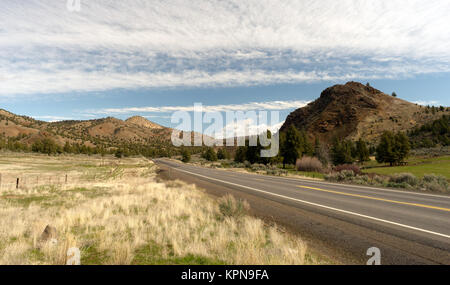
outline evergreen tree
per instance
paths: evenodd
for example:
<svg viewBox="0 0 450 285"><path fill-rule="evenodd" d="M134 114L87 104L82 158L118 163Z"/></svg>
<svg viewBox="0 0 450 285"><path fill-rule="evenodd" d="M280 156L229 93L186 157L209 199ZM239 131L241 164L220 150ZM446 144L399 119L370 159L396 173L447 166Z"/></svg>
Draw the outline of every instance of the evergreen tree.
<svg viewBox="0 0 450 285"><path fill-rule="evenodd" d="M226 148L220 148L217 153L217 156L219 160L230 159L230 155L227 150Z"/></svg>
<svg viewBox="0 0 450 285"><path fill-rule="evenodd" d="M377 161L381 163L389 163L391 166L398 163L403 161L408 155L410 150L410 144L408 139L406 135L400 132L395 134L389 131L385 131L382 136L379 144L377 148L377 152L376 157Z"/></svg>
<svg viewBox="0 0 450 285"><path fill-rule="evenodd" d="M190 162L191 158L191 154L189 150L185 149L183 149L182 154L182 162L186 163Z"/></svg>
<svg viewBox="0 0 450 285"><path fill-rule="evenodd" d="M63 149L64 153L71 153L71 147L69 142L67 141L66 141L64 146Z"/></svg>
<svg viewBox="0 0 450 285"><path fill-rule="evenodd" d="M362 163L370 160L370 154L367 144L364 140L360 138L356 143L356 156L359 162Z"/></svg>
<svg viewBox="0 0 450 285"><path fill-rule="evenodd" d="M44 153L49 155L53 154L62 153L62 150L60 146L55 143L56 142L49 138L46 138L38 140L32 144L32 151L35 152Z"/></svg>
<svg viewBox="0 0 450 285"><path fill-rule="evenodd" d="M283 158L283 167L284 169L286 164L295 164L296 160L300 157L302 152L301 147L302 140L300 132L294 127L296 126L291 125L286 132L282 137L281 154Z"/></svg>
<svg viewBox="0 0 450 285"><path fill-rule="evenodd" d="M242 147L238 147L235 154L234 161L238 163L242 163L246 161L246 153L247 151L245 146L240 146Z"/></svg>
<svg viewBox="0 0 450 285"><path fill-rule="evenodd" d="M202 157L208 161L216 161L218 160L217 155L213 148L209 147L208 147L202 155Z"/></svg>
<svg viewBox="0 0 450 285"><path fill-rule="evenodd" d="M408 137L403 133L399 132L395 137L395 152L396 162L403 162L405 158L409 155L410 149L411 149Z"/></svg>
<svg viewBox="0 0 450 285"><path fill-rule="evenodd" d="M349 164L353 163L354 161L355 148L352 142L348 140L342 142L335 138L331 149L331 155L332 161L334 165Z"/></svg>

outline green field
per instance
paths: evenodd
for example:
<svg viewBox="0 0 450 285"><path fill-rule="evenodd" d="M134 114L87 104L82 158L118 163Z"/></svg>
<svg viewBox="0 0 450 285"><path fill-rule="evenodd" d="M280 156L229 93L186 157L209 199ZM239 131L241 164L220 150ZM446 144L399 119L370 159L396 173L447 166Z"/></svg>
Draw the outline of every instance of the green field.
<svg viewBox="0 0 450 285"><path fill-rule="evenodd" d="M433 174L445 176L448 179L450 179L450 156L443 156L441 157L431 158L415 157L411 157L408 161L408 165L406 166L387 167L384 165L377 164L372 162L369 169L364 170L365 173L374 173L386 175L389 175L401 173L411 173L418 177L422 177L426 174Z"/></svg>

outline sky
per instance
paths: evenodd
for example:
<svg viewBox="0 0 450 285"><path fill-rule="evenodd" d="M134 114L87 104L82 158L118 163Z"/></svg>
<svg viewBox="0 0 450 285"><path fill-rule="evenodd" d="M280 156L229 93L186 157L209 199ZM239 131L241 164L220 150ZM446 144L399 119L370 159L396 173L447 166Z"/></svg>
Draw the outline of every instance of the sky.
<svg viewBox="0 0 450 285"><path fill-rule="evenodd" d="M47 121L74 119L80 120L112 116L123 119L139 114L159 124L173 127L170 117L175 110L190 110L194 103L202 103L206 110L223 112L232 110L279 111L281 122L292 111L316 99L326 87L351 81L369 82L372 86L388 94L394 92L403 99L425 105L450 105L450 0L377 0L323 0L319 1L301 0L235 0L126 0L3 0L0 12L0 107L9 111Z"/></svg>

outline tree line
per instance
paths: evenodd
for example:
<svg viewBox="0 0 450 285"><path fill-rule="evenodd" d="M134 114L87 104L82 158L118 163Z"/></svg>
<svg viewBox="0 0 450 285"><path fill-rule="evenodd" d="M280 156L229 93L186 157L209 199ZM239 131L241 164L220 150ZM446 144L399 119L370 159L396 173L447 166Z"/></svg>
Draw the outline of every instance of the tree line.
<svg viewBox="0 0 450 285"><path fill-rule="evenodd" d="M297 160L304 156L315 157L325 165L331 163L335 165L350 164L357 162L361 164L370 160L370 156L374 155L379 163L387 163L394 165L402 163L407 157L411 148L409 140L405 134L400 132L396 133L388 131L384 132L378 144L370 146L366 141L361 138L356 141L334 139L331 146L322 143L316 138L313 143L308 137L304 130L298 130L295 126L291 125L286 131L280 134L280 149L277 157L267 158L261 157L260 153L263 148L258 139L257 146L249 146L247 141L246 146L237 147L235 154L234 161L242 163L246 161L252 164L256 163L265 164L277 164L282 163L284 168L288 165L295 164ZM204 153L203 157L212 161L216 160L213 148ZM270 131L267 136L270 138Z"/></svg>
<svg viewBox="0 0 450 285"><path fill-rule="evenodd" d="M89 146L83 143L79 143L75 142L71 143L66 141L63 146L59 144L52 138L40 138L35 140L31 145L20 141L26 137L26 135L21 135L21 136L5 138L6 137L0 137L0 150L7 150L17 152L30 152L41 153L50 155L69 154L102 155L113 155L118 158L140 155L151 158L158 157L169 157L181 154L180 150L175 147L164 145L159 146L151 145L144 145L129 143L123 143L119 144L115 147L108 147L101 145L93 146ZM195 153L202 151L203 148L191 150Z"/></svg>
<svg viewBox="0 0 450 285"><path fill-rule="evenodd" d="M408 131L408 135L411 141L412 148L418 148L422 147L426 148L435 147L436 145L449 146L450 144L450 115L443 115L441 118L429 123L423 125L412 130Z"/></svg>

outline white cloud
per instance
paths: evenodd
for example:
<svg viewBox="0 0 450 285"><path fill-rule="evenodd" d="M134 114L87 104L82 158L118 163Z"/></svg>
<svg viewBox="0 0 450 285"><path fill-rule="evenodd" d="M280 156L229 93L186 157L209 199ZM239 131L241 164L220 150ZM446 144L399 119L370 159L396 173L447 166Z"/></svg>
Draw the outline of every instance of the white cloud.
<svg viewBox="0 0 450 285"><path fill-rule="evenodd" d="M42 120L50 122L54 122L70 120L75 120L75 118L70 117L52 116L31 116L34 118L40 120Z"/></svg>
<svg viewBox="0 0 450 285"><path fill-rule="evenodd" d="M418 101L414 101L413 103L424 106L436 106L440 103L437 101L424 101L420 100Z"/></svg>
<svg viewBox="0 0 450 285"><path fill-rule="evenodd" d="M281 128L285 121L272 125L271 125L266 122L259 122L250 118L246 118L248 119L236 121L232 123L225 125L222 130L217 133L204 133L217 139L222 139L238 137L255 136L264 133L269 129L272 133L276 133Z"/></svg>
<svg viewBox="0 0 450 285"><path fill-rule="evenodd" d="M183 87L252 85L330 80L387 78L426 73L450 71L450 34L447 30L450 25L450 2L445 0L422 1L386 0L373 1L367 0L278 1L272 0L198 0L186 1L130 0L126 1L96 0L81 0L82 8L81 12L68 12L65 1L47 0L3 0L0 12L0 96L14 96L18 94L59 93L78 91L101 91L119 88Z"/></svg>
<svg viewBox="0 0 450 285"><path fill-rule="evenodd" d="M270 111L277 111L295 109L306 106L309 102L300 100L292 100L290 101L281 101L259 102L254 102L242 104L214 105L207 106L209 105L202 106L202 110L206 113L211 112L244 111L257 111L261 110ZM108 114L112 115L140 113L170 113L178 111L193 112L194 110L194 106L151 106L147 107L137 107L115 108L111 108L95 110L88 110L84 112L87 114L103 115Z"/></svg>

